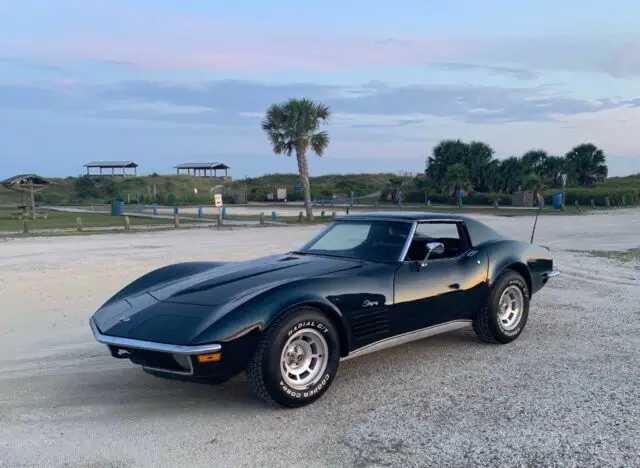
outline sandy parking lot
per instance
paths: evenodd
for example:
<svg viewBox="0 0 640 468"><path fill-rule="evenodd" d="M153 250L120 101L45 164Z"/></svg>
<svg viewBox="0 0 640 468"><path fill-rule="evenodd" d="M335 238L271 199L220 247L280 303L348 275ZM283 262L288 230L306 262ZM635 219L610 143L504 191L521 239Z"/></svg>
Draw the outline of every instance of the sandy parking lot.
<svg viewBox="0 0 640 468"><path fill-rule="evenodd" d="M562 274L534 298L528 327L516 343L505 346L483 345L468 329L405 345L343 363L331 391L313 406L289 411L268 408L252 396L242 377L218 387L172 382L150 377L131 364L110 358L104 346L95 342L86 321L95 309L120 287L146 271L168 263L200 258L239 259L291 249L309 238L319 227L285 227L231 231L197 230L61 238L0 241L0 466L87 467L402 466L640 466L640 266L571 251L592 249L615 250L640 247L640 210L576 217L540 217L535 240L552 248ZM533 218L487 218L498 230L528 240Z"/></svg>

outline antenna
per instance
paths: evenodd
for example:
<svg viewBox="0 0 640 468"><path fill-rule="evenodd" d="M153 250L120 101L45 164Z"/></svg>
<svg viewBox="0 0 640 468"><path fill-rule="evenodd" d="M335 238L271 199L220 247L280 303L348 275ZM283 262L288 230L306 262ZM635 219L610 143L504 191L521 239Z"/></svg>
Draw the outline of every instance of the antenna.
<svg viewBox="0 0 640 468"><path fill-rule="evenodd" d="M536 214L534 222L534 224L531 236L530 243L533 243L534 236L537 223L538 215L541 209L541 207L540 205L536 211Z"/></svg>

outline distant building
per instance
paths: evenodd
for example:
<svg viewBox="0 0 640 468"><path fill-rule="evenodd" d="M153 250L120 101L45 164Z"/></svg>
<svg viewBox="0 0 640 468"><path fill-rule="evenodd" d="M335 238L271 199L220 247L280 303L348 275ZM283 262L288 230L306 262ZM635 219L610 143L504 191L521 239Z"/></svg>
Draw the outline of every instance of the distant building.
<svg viewBox="0 0 640 468"><path fill-rule="evenodd" d="M225 164L218 162L205 162L203 163L183 163L173 167L177 170L177 175L180 175L180 171L186 170L188 175L207 177L220 178L224 180L232 180L228 175L228 170L230 167ZM224 170L224 176L219 176L217 172Z"/></svg>
<svg viewBox="0 0 640 468"><path fill-rule="evenodd" d="M99 175L124 176L137 176L137 170L138 164L132 161L93 161L85 164L86 170L87 175L90 175L90 168L99 168ZM103 169L111 169L111 173L103 174ZM129 173L129 174L126 173L126 169L134 169L133 174ZM116 169L119 171L116 174Z"/></svg>

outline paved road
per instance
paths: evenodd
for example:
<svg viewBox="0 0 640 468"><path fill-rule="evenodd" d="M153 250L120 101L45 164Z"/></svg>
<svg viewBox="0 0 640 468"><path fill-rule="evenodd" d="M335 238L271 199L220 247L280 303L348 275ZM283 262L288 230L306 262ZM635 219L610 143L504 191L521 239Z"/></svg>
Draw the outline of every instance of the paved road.
<svg viewBox="0 0 640 468"><path fill-rule="evenodd" d="M530 323L518 341L505 347L479 343L467 329L344 362L329 393L311 407L288 411L268 408L250 394L243 376L218 387L162 381L146 375L128 363L112 359L93 338L86 322L93 310L118 288L148 270L167 263L202 258L238 259L295 248L315 233L319 227L226 231L195 230L120 236L99 235L79 238L23 239L0 244L0 467L267 467L494 466L571 466L575 467L640 466L640 338L640 272L635 264L622 264L571 250L639 248L640 212L623 216L549 217L538 223L538 241L552 246L562 273L533 302ZM530 219L503 218L492 221L497 228L521 238L529 238Z"/></svg>

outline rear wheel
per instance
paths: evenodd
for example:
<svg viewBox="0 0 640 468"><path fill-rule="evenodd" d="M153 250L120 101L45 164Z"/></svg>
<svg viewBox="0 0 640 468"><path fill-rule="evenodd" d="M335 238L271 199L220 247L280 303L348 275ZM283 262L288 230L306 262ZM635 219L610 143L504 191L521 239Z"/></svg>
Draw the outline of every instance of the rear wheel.
<svg viewBox="0 0 640 468"><path fill-rule="evenodd" d="M300 407L311 403L319 398L328 390L337 372L340 357L338 332L330 319L324 314L315 308L304 306L288 311L276 320L267 330L250 361L247 370L247 375L250 387L257 396L269 403L286 407Z"/></svg>
<svg viewBox="0 0 640 468"><path fill-rule="evenodd" d="M495 282L486 305L478 314L474 320L473 327L476 334L481 340L491 343L505 344L514 341L522 332L527 322L528 318L530 299L530 293L527 284L522 275L512 270L505 270Z"/></svg>

